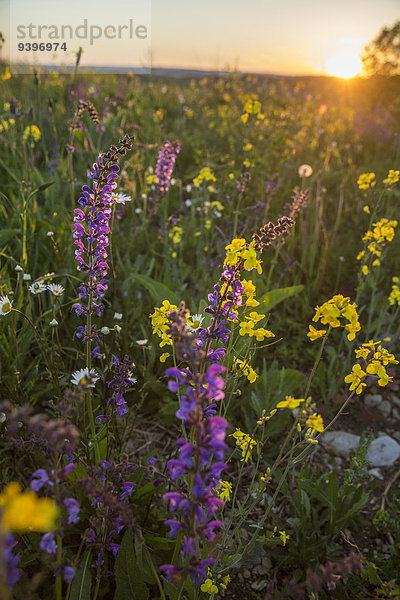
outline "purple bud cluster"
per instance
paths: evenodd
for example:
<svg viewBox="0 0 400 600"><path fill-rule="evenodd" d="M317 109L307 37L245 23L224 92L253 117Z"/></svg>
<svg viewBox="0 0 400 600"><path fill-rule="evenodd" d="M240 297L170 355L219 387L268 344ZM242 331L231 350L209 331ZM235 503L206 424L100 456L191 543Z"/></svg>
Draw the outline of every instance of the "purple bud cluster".
<svg viewBox="0 0 400 600"><path fill-rule="evenodd" d="M112 194L117 186L118 175L119 171L118 160L132 148L134 138L127 135L120 141L120 147L112 146L109 152L99 155L98 162L93 164L93 170L88 173L88 177L92 180L92 185L83 185L82 194L78 201L81 208L74 209L74 243L76 247L75 254L78 265L77 270L88 273L89 279L78 287L80 301L74 304L73 308L78 316L92 314L100 316L103 310L102 299L108 288L107 274L109 267L107 260L107 248L109 244L110 227L109 222L112 212L113 199ZM78 333L84 342L100 339L94 327L86 328L80 327Z"/></svg>
<svg viewBox="0 0 400 600"><path fill-rule="evenodd" d="M210 362L215 363L220 361L225 355L226 349L222 347L215 349L211 349L211 344L213 340L220 340L224 346L227 342L231 333L231 329L227 327L227 320L232 322L238 319L234 309L242 305L243 286L240 281L240 270L237 266L229 267L224 265L220 280L227 285L214 284L213 291L208 296L208 300L210 304L204 311L212 315L210 327L205 328L199 328L197 335L199 347L203 347L207 342L207 357Z"/></svg>
<svg viewBox="0 0 400 600"><path fill-rule="evenodd" d="M239 180L236 180L236 186L238 190L242 193L246 191L246 190L249 185L251 179L251 175L250 172L246 171L246 172L240 174Z"/></svg>
<svg viewBox="0 0 400 600"><path fill-rule="evenodd" d="M213 290L208 296L209 305L204 311L212 315L211 325L207 328L199 328L197 334L197 343L199 347L205 347L207 359L213 363L218 363L225 355L225 348L221 347L214 349L210 348L213 341L220 341L225 346L231 333L231 329L227 327L228 323L237 320L235 310L242 305L242 296L244 292L240 279L244 261L240 260L233 266L224 265L220 278L221 284L214 285ZM253 234L254 247L257 252L262 252L263 248L269 245L278 238L287 236L290 227L294 226L294 219L285 216L278 219L277 225L269 222L257 232Z"/></svg>
<svg viewBox="0 0 400 600"><path fill-rule="evenodd" d="M158 180L156 185L160 193L164 193L169 189L170 181L177 156L181 150L180 145L176 142L171 142L167 140L159 153L155 169L155 174Z"/></svg>
<svg viewBox="0 0 400 600"><path fill-rule="evenodd" d="M272 179L266 182L265 192L268 194L272 194L278 191L280 186L279 181L279 177L278 175L274 175Z"/></svg>
<svg viewBox="0 0 400 600"><path fill-rule="evenodd" d="M91 506L95 507L95 513L89 519L90 527L84 532L84 541L94 545L96 554L95 562L93 566L105 576L112 575L106 569L104 557L106 551L110 551L115 557L121 545L115 540L125 527L132 527L134 522L133 508L130 499L134 490L135 484L129 480L133 468L125 458L120 464L104 460L100 461L97 466L89 469L90 477L80 481L81 486L87 496L92 498Z"/></svg>
<svg viewBox="0 0 400 600"><path fill-rule="evenodd" d="M295 218L302 209L306 207L309 196L309 190L299 191L297 189L292 197L292 202L285 205L284 209L285 215L293 219Z"/></svg>
<svg viewBox="0 0 400 600"><path fill-rule="evenodd" d="M170 368L165 372L170 379L167 387L174 392L181 388L180 407L176 414L191 431L187 439L181 438L177 441L178 457L170 460L167 464L172 482L183 479L184 490L167 493L163 498L170 503L170 509L177 517L164 522L170 527L169 538L181 531L183 535L180 565L167 564L160 567L169 579L174 581L191 576L197 586L205 580L208 567L215 561L211 558L202 559L201 547L202 543L213 542L216 534L215 529L224 525L221 521L214 518L216 512L225 504L213 491L219 482L222 470L226 468L224 460L227 421L223 418L215 415L216 403L224 398L224 379L219 375L226 370L222 365L211 364L203 374L199 368L204 352L196 348L195 337L184 332L188 314L183 302L178 313L175 311L169 315L171 325L168 331L174 341L178 359L184 359L191 368ZM189 489L185 487L190 482Z"/></svg>
<svg viewBox="0 0 400 600"><path fill-rule="evenodd" d="M112 396L108 402L108 408L109 406L114 414L120 416L127 414L128 410L124 396L126 392L136 381L132 371L134 364L127 355L120 361L116 356L112 355L112 365L114 368L114 378L109 382L108 386L113 392ZM106 415L99 415L97 419L100 423L106 419Z"/></svg>

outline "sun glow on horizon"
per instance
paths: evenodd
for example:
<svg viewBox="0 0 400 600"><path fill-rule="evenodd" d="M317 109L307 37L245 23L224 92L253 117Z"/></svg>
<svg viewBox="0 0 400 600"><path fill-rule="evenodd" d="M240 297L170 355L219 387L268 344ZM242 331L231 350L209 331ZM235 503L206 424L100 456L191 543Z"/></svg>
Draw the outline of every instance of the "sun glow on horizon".
<svg viewBox="0 0 400 600"><path fill-rule="evenodd" d="M357 52L351 50L347 50L336 53L327 59L325 69L327 74L333 76L345 79L351 78L361 73L363 67L361 59Z"/></svg>

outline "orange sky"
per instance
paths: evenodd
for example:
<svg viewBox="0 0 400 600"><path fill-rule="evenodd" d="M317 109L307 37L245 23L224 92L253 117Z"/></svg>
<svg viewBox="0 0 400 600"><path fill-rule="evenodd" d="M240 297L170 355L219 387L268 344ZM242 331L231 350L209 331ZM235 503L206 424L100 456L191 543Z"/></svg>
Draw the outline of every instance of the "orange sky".
<svg viewBox="0 0 400 600"><path fill-rule="evenodd" d="M399 17L400 0L250 0L246 2L234 0L122 0L112 3L107 0L11 0L12 31L8 30L7 0L0 0L0 15L2 27L13 54L18 60L16 26L32 23L69 23L75 26L83 22L84 17L97 26L116 25L127 22L132 17L135 24L145 23L148 29L148 39L129 45L127 40L97 40L91 45L88 40L67 40L68 52L57 54L57 61L72 65L78 46L83 46L82 65L106 65L135 66L139 65L221 70L225 69L286 74L309 74L326 72L327 65L337 54L356 56L384 25L392 25ZM49 54L37 52L33 59L39 62L49 62Z"/></svg>

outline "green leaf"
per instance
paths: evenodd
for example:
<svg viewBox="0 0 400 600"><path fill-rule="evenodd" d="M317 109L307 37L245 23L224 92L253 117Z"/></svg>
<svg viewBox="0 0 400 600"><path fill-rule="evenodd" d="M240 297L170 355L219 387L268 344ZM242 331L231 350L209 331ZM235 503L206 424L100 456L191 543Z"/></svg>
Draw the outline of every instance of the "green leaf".
<svg viewBox="0 0 400 600"><path fill-rule="evenodd" d="M148 534L144 534L145 541L155 549L164 550L169 550L173 547L176 542L168 538Z"/></svg>
<svg viewBox="0 0 400 600"><path fill-rule="evenodd" d="M72 582L70 595L69 598L71 600L86 600L91 597L91 586L92 582L91 565L91 556L92 550L88 549L83 556L80 570L78 570L76 575Z"/></svg>
<svg viewBox="0 0 400 600"><path fill-rule="evenodd" d="M258 312L266 314L276 305L286 299L294 295L300 293L304 289L304 285L297 285L284 288L278 288L270 291L263 295L260 300L260 304L257 308Z"/></svg>
<svg viewBox="0 0 400 600"><path fill-rule="evenodd" d="M133 532L129 529L124 535L121 546L116 557L115 568L116 592L114 596L114 600L148 600L149 596L149 590L144 582L135 557L133 542Z"/></svg>
<svg viewBox="0 0 400 600"><path fill-rule="evenodd" d="M3 245L7 243L12 239L17 237L21 235L21 230L18 228L5 228L0 231L0 245Z"/></svg>
<svg viewBox="0 0 400 600"><path fill-rule="evenodd" d="M165 299L169 300L172 304L179 305L179 300L175 293L170 290L167 286L160 282L156 281L150 277L144 275L138 274L134 274L133 277L134 280L145 287L151 294L158 305L162 303Z"/></svg>

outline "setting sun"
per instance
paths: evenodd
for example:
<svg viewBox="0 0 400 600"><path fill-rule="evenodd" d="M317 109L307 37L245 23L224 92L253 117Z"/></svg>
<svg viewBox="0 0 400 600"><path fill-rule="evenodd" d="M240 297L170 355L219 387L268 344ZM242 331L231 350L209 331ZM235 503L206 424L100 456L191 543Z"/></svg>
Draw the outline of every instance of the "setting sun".
<svg viewBox="0 0 400 600"><path fill-rule="evenodd" d="M344 51L330 57L326 62L326 73L329 75L346 79L351 78L359 74L362 69L362 62L360 57L357 53L350 51Z"/></svg>

